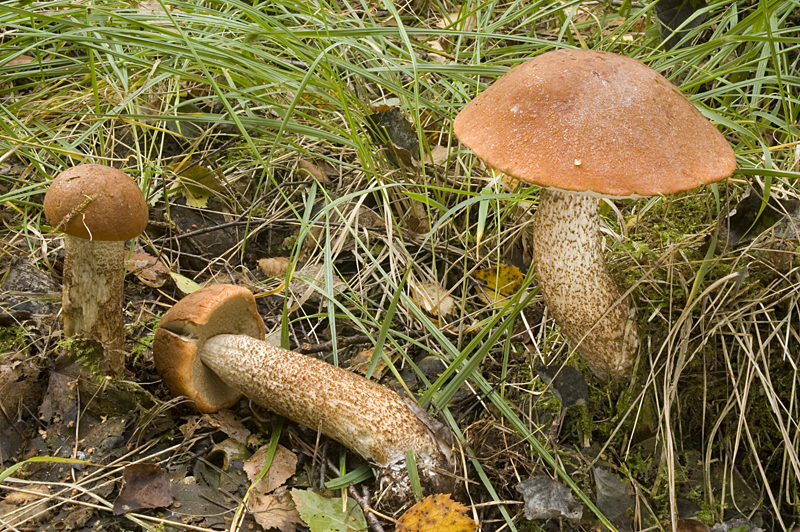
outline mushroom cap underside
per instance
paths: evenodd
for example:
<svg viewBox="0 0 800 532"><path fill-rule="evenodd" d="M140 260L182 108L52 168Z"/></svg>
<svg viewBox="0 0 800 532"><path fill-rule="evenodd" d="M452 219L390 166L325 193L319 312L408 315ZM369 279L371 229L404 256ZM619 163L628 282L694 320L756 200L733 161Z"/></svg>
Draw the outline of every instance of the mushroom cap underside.
<svg viewBox="0 0 800 532"><path fill-rule="evenodd" d="M72 236L89 240L110 241L122 241L134 238L143 232L148 222L148 208L144 197L136 182L123 172L112 167L95 164L85 164L72 167L60 173L50 185L44 199L44 212L50 224Z"/></svg>
<svg viewBox="0 0 800 532"><path fill-rule="evenodd" d="M638 61L613 53L566 49L542 54L512 69L467 105L455 119L454 130L460 141L489 165L513 177L545 187L610 196L647 196L676 193L727 178L736 168L735 154L725 138L679 90L660 74Z"/></svg>
<svg viewBox="0 0 800 532"><path fill-rule="evenodd" d="M154 338L153 350L155 366L165 385L174 396L186 396L195 401L198 409L203 412L214 412L232 406L241 396L240 392L226 384L200 360L198 353L207 339L220 334L239 334L263 340L265 333L264 323L257 311L254 297L250 291L243 287L222 284L204 288L187 296L174 305L163 317Z"/></svg>

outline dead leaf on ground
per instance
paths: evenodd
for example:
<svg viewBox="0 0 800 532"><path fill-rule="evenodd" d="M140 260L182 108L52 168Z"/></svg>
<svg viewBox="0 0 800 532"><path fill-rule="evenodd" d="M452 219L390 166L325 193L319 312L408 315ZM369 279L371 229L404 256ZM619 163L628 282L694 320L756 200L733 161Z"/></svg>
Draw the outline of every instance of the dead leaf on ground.
<svg viewBox="0 0 800 532"><path fill-rule="evenodd" d="M445 316L453 314L456 308L456 302L438 282L432 282L428 283L412 283L412 300L423 310L429 314Z"/></svg>
<svg viewBox="0 0 800 532"><path fill-rule="evenodd" d="M303 178L309 177L309 176L324 184L331 183L324 171L319 166L312 162L307 160L302 159L297 162L298 175Z"/></svg>
<svg viewBox="0 0 800 532"><path fill-rule="evenodd" d="M293 275L289 285L289 291L297 302L292 307L291 311L295 310L306 303L321 303L324 308L327 304L327 300L323 294L325 285L325 270L323 265L315 265L311 266L306 266ZM334 272L332 290L334 296L348 287Z"/></svg>
<svg viewBox="0 0 800 532"><path fill-rule="evenodd" d="M224 179L221 171L212 169L202 165L181 163L167 166L167 167L180 177L181 191L185 198L188 206L199 208L205 208L208 204L208 200L212 193L220 191L224 189Z"/></svg>
<svg viewBox="0 0 800 532"><path fill-rule="evenodd" d="M481 299L487 303L497 306L501 306L505 304L507 299L514 295L522 285L524 277L517 267L504 264L499 264L497 266L477 271L474 275L485 282L486 286L478 290L478 294Z"/></svg>
<svg viewBox="0 0 800 532"><path fill-rule="evenodd" d="M370 348L359 352L348 361L348 370L356 372L365 376L373 357L374 348ZM373 374L373 378L378 379L385 373L387 367L382 358L377 361Z"/></svg>
<svg viewBox="0 0 800 532"><path fill-rule="evenodd" d="M283 532L294 532L297 525L303 522L296 508L290 493L286 488L282 487L271 494L263 494L257 493L252 495L248 501L248 509L253 515L257 523L266 530L273 528L277 528Z"/></svg>
<svg viewBox="0 0 800 532"><path fill-rule="evenodd" d="M430 155L427 161L429 164L433 164L435 166L439 166L446 162L450 155L450 150L446 146L436 145L431 147Z"/></svg>
<svg viewBox="0 0 800 532"><path fill-rule="evenodd" d="M17 527L27 523L40 523L50 518L48 507L48 498L50 491L47 486L38 486L34 485L24 487L28 493L18 492L12 492L2 500L0 500L0 516L2 516L2 523L12 529L11 527Z"/></svg>
<svg viewBox="0 0 800 532"><path fill-rule="evenodd" d="M269 469L264 477L255 485L253 489L258 492L264 494L270 493L285 483L296 472L297 456L292 452L279 444ZM247 475L250 481L254 481L261 473L269 445L265 445L260 448L248 459L244 461L243 468Z"/></svg>
<svg viewBox="0 0 800 532"><path fill-rule="evenodd" d="M212 414L203 415L203 419L209 423L213 427L218 428L224 432L232 439L242 444L246 444L251 433L231 410L223 410Z"/></svg>
<svg viewBox="0 0 800 532"><path fill-rule="evenodd" d="M575 522L580 521L582 514L582 506L573 499L571 490L556 480L546 476L536 476L520 483L515 487L523 496L525 517L530 520L544 520L556 517L564 517Z"/></svg>
<svg viewBox="0 0 800 532"><path fill-rule="evenodd" d="M290 265L290 260L285 257L270 257L268 258L264 258L257 260L257 264L262 273L268 277L275 277L284 276L288 270Z"/></svg>
<svg viewBox="0 0 800 532"><path fill-rule="evenodd" d="M464 19L462 21L460 10L458 11L445 14L441 19L436 22L436 26L441 29L443 29L454 26L454 25L465 31L469 31L473 29L476 21L476 17L474 13L469 15ZM460 5L456 7L460 7Z"/></svg>
<svg viewBox="0 0 800 532"><path fill-rule="evenodd" d="M396 532L475 532L478 528L477 523L467 515L469 509L460 503L452 500L449 494L439 494L428 496L405 512L398 521Z"/></svg>
<svg viewBox="0 0 800 532"><path fill-rule="evenodd" d="M123 485L119 495L115 501L113 511L115 516L139 509L148 508L157 508L169 506L173 500L169 481L160 467L155 464L140 463L126 466L123 471Z"/></svg>
<svg viewBox="0 0 800 532"><path fill-rule="evenodd" d="M128 272L136 276L139 281L149 287L156 288L163 286L170 277L170 272L157 258L147 253L139 252L135 252L128 257L127 268Z"/></svg>

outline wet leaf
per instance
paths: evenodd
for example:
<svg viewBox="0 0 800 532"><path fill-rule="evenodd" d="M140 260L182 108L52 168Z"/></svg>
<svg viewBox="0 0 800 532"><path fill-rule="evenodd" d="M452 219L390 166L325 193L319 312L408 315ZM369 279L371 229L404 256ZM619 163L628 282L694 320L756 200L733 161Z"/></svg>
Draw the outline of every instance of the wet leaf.
<svg viewBox="0 0 800 532"><path fill-rule="evenodd" d="M468 509L460 503L452 500L449 494L437 494L428 496L405 512L398 521L396 532L475 532L479 527L473 519L468 516Z"/></svg>
<svg viewBox="0 0 800 532"><path fill-rule="evenodd" d="M123 485L119 495L115 501L113 511L114 515L118 515L143 508L156 508L169 506L173 500L169 481L160 467L154 464L141 463L126 466L123 471Z"/></svg>
<svg viewBox="0 0 800 532"><path fill-rule="evenodd" d="M537 365L535 369L537 374L545 384L549 385L551 391L558 398L562 405L562 408L569 408L586 404L589 398L588 387L583 375L577 370L570 366L561 366L559 363L551 366Z"/></svg>
<svg viewBox="0 0 800 532"><path fill-rule="evenodd" d="M543 520L555 517L564 517L573 521L580 521L582 514L582 507L576 502L568 488L557 481L545 476L537 476L522 482L515 487L523 496L525 517L530 520Z"/></svg>
<svg viewBox="0 0 800 532"><path fill-rule="evenodd" d="M321 496L311 491L305 491L293 489L291 493L296 506L303 520L312 532L359 532L367 530L367 524L361 507L351 498L347 498L347 508L343 511L341 499L329 499Z"/></svg>
<svg viewBox="0 0 800 532"><path fill-rule="evenodd" d="M618 476L613 473L597 467L596 466L593 470L596 485L597 497L596 505L608 518L613 519L621 515L632 505L633 501L632 496L628 494L626 484Z"/></svg>

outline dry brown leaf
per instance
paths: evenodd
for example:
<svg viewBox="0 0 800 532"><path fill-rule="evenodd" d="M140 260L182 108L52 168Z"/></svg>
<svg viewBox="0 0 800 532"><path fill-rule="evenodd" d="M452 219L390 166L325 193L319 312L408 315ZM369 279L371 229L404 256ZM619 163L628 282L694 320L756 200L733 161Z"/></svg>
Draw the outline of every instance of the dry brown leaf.
<svg viewBox="0 0 800 532"><path fill-rule="evenodd" d="M314 303L321 303L324 307L328 303L318 289L323 289L325 273L323 265L315 265L305 267L295 273L289 285L289 291L297 301L291 308L295 310L307 302ZM347 286L336 274L333 274L333 283L332 290L334 295L344 290Z"/></svg>
<svg viewBox="0 0 800 532"><path fill-rule="evenodd" d="M450 153L448 148L444 146L439 145L431 146L430 156L428 162L429 164L433 164L435 166L439 166L448 160Z"/></svg>
<svg viewBox="0 0 800 532"><path fill-rule="evenodd" d="M272 257L268 258L264 258L257 260L257 264L262 273L268 277L276 277L285 275L289 268L290 262L288 258L284 257Z"/></svg>
<svg viewBox="0 0 800 532"><path fill-rule="evenodd" d="M456 306L456 302L438 282L433 282L429 283L412 283L412 300L423 310L429 314L445 316L454 313Z"/></svg>
<svg viewBox="0 0 800 532"><path fill-rule="evenodd" d="M253 487L253 490L261 494L268 494L284 484L295 472L297 463L297 456L292 452L279 444L267 474ZM249 481L255 480L260 474L263 468L265 458L270 445L265 445L260 448L248 459L244 461L243 468L247 474Z"/></svg>
<svg viewBox="0 0 800 532"><path fill-rule="evenodd" d="M158 288L164 285L170 277L170 271L155 257L147 253L136 252L129 255L127 266L128 272L133 274L144 284L149 287Z"/></svg>
<svg viewBox="0 0 800 532"><path fill-rule="evenodd" d="M230 438L239 443L246 444L251 433L237 417L234 413L229 410L223 410L213 414L207 414L203 416L204 420L208 422L212 427L218 428L227 434Z"/></svg>
<svg viewBox="0 0 800 532"><path fill-rule="evenodd" d="M310 176L317 180L318 182L323 184L330 183L330 181L324 171L316 164L310 161L301 159L297 162L298 175L303 178Z"/></svg>
<svg viewBox="0 0 800 532"><path fill-rule="evenodd" d="M348 370L356 372L365 375L368 369L374 352L374 348L370 348L359 352L348 361ZM373 375L374 378L379 379L387 369L386 365L382 358L377 363Z"/></svg>
<svg viewBox="0 0 800 532"><path fill-rule="evenodd" d="M290 493L284 488L279 488L275 493L266 495L258 493L251 496L247 503L248 509L253 515L257 523L266 530L273 528L277 528L283 532L294 532L296 525L302 523L299 513L296 509Z"/></svg>
<svg viewBox="0 0 800 532"><path fill-rule="evenodd" d="M428 496L405 512L398 521L396 532L476 532L479 526L467 515L468 509L463 505L451 499L449 494L438 494Z"/></svg>

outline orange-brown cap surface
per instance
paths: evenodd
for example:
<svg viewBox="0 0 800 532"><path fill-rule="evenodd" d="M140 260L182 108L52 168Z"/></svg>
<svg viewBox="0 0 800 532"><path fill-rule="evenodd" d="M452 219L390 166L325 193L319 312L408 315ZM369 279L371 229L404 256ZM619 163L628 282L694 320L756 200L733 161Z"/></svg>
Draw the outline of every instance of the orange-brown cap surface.
<svg viewBox="0 0 800 532"><path fill-rule="evenodd" d="M257 311L255 300L251 292L245 288L233 285L220 284L204 288L185 297L172 307L163 317L154 339L153 350L155 366L171 393L176 396L186 396L193 400L201 412L212 412L231 407L242 395L226 384L202 363L197 354L207 339L220 334L233 334L244 335L263 340L265 333L264 323Z"/></svg>
<svg viewBox="0 0 800 532"><path fill-rule="evenodd" d="M49 187L44 199L44 212L50 224L72 236L89 240L110 241L124 241L138 236L146 228L148 217L148 208L142 193L137 184L125 173L112 167L94 164L86 164L72 167L60 173L53 181Z"/></svg>
<svg viewBox="0 0 800 532"><path fill-rule="evenodd" d="M723 136L678 89L662 76L640 62L617 54L584 50L557 50L540 55L514 68L479 95L460 112L455 121L454 129L458 139L489 165L513 177L545 187L615 196L671 194L724 179L732 174L736 165L734 153Z"/></svg>

